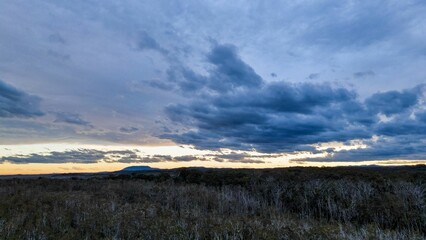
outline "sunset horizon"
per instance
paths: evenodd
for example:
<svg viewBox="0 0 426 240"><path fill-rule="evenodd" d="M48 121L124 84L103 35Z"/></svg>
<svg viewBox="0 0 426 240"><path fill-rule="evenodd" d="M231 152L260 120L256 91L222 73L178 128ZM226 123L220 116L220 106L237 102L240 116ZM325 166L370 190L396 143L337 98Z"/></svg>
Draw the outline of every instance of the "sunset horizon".
<svg viewBox="0 0 426 240"><path fill-rule="evenodd" d="M114 240L202 240L309 240L328 239L357 240L374 239L414 240L426 238L426 0L308 0L283 0L273 1L251 0L73 0L0 0L0 239L51 240L99 239Z"/></svg>
<svg viewBox="0 0 426 240"><path fill-rule="evenodd" d="M40 3L4 1L0 5L0 174L14 174L107 171L113 171L126 166L143 165L166 168L197 166L232 168L265 168L301 166L414 165L426 160L426 70L424 3L376 2L355 4L320 2L310 4L281 2L272 7L265 3L230 3L219 1L169 4L165 2L147 3L130 1L114 2L83 1L68 3L45 0Z"/></svg>

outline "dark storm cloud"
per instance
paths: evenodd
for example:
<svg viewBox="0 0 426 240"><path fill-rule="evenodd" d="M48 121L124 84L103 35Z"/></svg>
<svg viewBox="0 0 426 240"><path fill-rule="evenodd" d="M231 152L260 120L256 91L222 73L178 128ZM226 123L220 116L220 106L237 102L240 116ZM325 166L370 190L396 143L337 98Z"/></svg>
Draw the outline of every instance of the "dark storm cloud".
<svg viewBox="0 0 426 240"><path fill-rule="evenodd" d="M165 112L171 121L182 125L192 130L176 133L164 133L161 137L170 139L180 144L191 144L198 148L217 150L223 148L250 150L254 149L263 152L315 151L311 144L334 141L343 142L355 139L368 139L375 135L380 135L392 137L409 134L426 135L426 131L415 130L424 126L422 113L419 113L419 120L412 119L410 115L414 109L424 105L423 101L425 89L424 85L420 85L411 89L377 93L363 101L359 99L357 93L351 90L328 83L313 84L309 83L266 82L253 76L259 76L245 63L234 55L235 51L232 47L226 45L213 47L211 55L223 57L223 65L228 59L232 59L231 64L232 71L225 70L221 67L214 68L207 79L216 79L218 75L231 72L247 74L225 74L229 83L240 83L243 88L237 88L232 84L222 84L223 90L214 94L207 93L211 88L207 89L205 94L193 95L188 103L171 105L166 108ZM393 120L383 121L378 114L393 115ZM227 54L223 54L222 51L231 51L231 57ZM211 62L220 62L219 58ZM208 80L206 84L212 82Z"/></svg>
<svg viewBox="0 0 426 240"><path fill-rule="evenodd" d="M251 66L242 61L235 46L230 44L221 45L215 43L206 58L207 62L213 66L208 71L208 75L202 75L190 69L182 64L172 66L167 72L168 83L163 83L156 81L151 81L148 83L150 86L165 90L175 89L187 96L203 93L212 92L218 93L248 89L249 88L260 87L262 84L262 78L255 72Z"/></svg>
<svg viewBox="0 0 426 240"><path fill-rule="evenodd" d="M412 89L400 91L391 91L380 93L374 94L365 101L370 110L375 113L382 113L388 115L399 113L404 112L402 111L408 110L417 104L425 89L426 85L421 85Z"/></svg>
<svg viewBox="0 0 426 240"><path fill-rule="evenodd" d="M210 88L220 91L225 91L236 88L241 87L258 87L262 84L262 80L252 68L252 67L242 61L237 53L236 47L232 45L215 45L212 50L208 57L209 62L215 66L215 68L211 73L210 71L211 76L210 83Z"/></svg>
<svg viewBox="0 0 426 240"><path fill-rule="evenodd" d="M162 136L183 144L193 144L200 148L215 149L226 147L234 149L250 149L254 148L261 151L289 151L301 148L300 144L308 144L320 141L346 140L355 136L362 137L366 135L363 125L358 122L351 124L347 123L343 116L348 113L346 106L356 102L356 94L350 90L334 87L328 84L294 84L280 82L264 83L244 89L197 99L186 105L172 105L166 108L166 113L173 121L192 126L196 126L198 129L181 134L166 134ZM360 115L365 114L361 110ZM348 131L343 130L350 127Z"/></svg>
<svg viewBox="0 0 426 240"><path fill-rule="evenodd" d="M415 116L416 120L420 121L421 122L426 123L426 110L421 111L417 112L416 112Z"/></svg>
<svg viewBox="0 0 426 240"><path fill-rule="evenodd" d="M236 103L237 105L241 104L250 107L280 112L309 113L320 107L325 107L335 103L343 103L355 99L356 93L341 87L336 88L331 85L326 83L320 84L303 83L297 84L282 82L272 82L260 88L253 88L247 91L214 99L218 106L229 107Z"/></svg>
<svg viewBox="0 0 426 240"><path fill-rule="evenodd" d="M54 122L59 123L65 123L75 125L85 126L88 127L92 127L91 123L82 119L80 115L75 113L61 112L57 112L56 114L55 112L56 118Z"/></svg>
<svg viewBox="0 0 426 240"><path fill-rule="evenodd" d="M0 80L0 117L7 118L17 117L18 118L26 118L37 117L45 114L40 110L40 98L36 96L30 95Z"/></svg>
<svg viewBox="0 0 426 240"><path fill-rule="evenodd" d="M374 141L367 141L368 147L352 150L345 150L336 152L331 156L323 158L317 158L298 160L294 161L301 161L324 162L330 161L335 162L348 161L346 162L357 161L386 160L426 160L426 148L424 147L426 143L424 137L403 136L399 136L396 138L391 138L387 137Z"/></svg>
<svg viewBox="0 0 426 240"><path fill-rule="evenodd" d="M151 80L150 85L164 90L169 89L176 89L183 93L187 93L192 94L197 91L207 86L208 79L207 78L183 66L175 66L167 71L168 82L164 83L152 82Z"/></svg>
<svg viewBox="0 0 426 240"><path fill-rule="evenodd" d="M375 132L380 135L399 137L400 136L412 136L413 141L420 136L426 137L426 123L420 118L413 119L408 115L404 115L402 116L398 116L388 122L381 123L376 126Z"/></svg>

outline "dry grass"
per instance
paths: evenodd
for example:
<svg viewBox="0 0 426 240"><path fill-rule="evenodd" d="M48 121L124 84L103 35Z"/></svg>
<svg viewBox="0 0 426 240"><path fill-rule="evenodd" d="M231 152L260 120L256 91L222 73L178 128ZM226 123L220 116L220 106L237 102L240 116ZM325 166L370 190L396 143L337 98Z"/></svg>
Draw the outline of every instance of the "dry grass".
<svg viewBox="0 0 426 240"><path fill-rule="evenodd" d="M107 178L73 179L20 179L0 181L0 239L424 239L426 226L425 183L423 177L407 175L404 179L383 176L364 180L355 178L345 173L331 179L328 174L312 176L310 172L300 174L308 176L286 174L284 170L273 172L248 171L214 172L202 172L182 170L169 174L152 175L140 174L111 176Z"/></svg>

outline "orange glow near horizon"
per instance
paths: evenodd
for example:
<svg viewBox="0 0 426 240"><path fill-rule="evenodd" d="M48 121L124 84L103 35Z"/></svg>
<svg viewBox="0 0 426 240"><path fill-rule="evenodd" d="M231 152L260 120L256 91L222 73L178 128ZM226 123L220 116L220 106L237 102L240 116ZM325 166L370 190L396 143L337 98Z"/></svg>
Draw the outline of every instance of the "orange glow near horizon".
<svg viewBox="0 0 426 240"><path fill-rule="evenodd" d="M347 162L317 162L314 160L309 160L310 157L325 157L322 153L314 155L310 153L302 153L277 155L273 157L259 158L262 154L256 152L257 159L261 159L265 163L249 163L225 161L221 162L210 160L178 161L170 161L147 163L128 163L108 162L102 161L95 163L26 163L20 164L5 162L0 164L0 175L35 174L69 173L100 172L108 172L117 171L130 166L141 165L164 169L184 167L230 168L272 168L302 166L330 167L337 166L382 165L392 166L399 165L412 165L421 164L424 162L413 160L409 161L405 160L371 161ZM53 151L59 152L80 149L90 149L107 151L110 150L124 150L133 149L145 155L153 155L157 154L162 155L180 156L187 155L196 155L201 157L205 154L211 154L213 151L202 151L187 147L178 146L174 145L170 146L142 146L138 147L132 146L121 146L66 144L36 144L32 145L0 145L0 158L9 156L47 153Z"/></svg>
<svg viewBox="0 0 426 240"><path fill-rule="evenodd" d="M126 167L138 165L145 165L156 168L166 169L184 167L194 167L223 168L268 168L291 167L301 166L304 167L328 167L347 166L378 165L386 166L413 165L422 164L422 161L406 161L402 160L394 161L392 160L389 164L385 162L381 161L355 162L344 163L340 162L329 163L319 162L294 163L272 164L252 164L230 163L206 162L199 162L195 161L191 162L167 162L161 163L139 164L111 163L104 163L82 164L70 163L48 164L40 163L18 164L14 164L6 163L0 164L0 175L37 174L73 173L84 173L107 172L111 172L120 170Z"/></svg>

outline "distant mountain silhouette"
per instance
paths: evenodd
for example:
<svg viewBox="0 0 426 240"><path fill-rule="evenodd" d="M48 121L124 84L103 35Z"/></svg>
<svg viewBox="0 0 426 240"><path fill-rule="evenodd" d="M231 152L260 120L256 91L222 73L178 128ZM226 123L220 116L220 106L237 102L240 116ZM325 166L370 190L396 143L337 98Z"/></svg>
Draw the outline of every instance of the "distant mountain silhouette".
<svg viewBox="0 0 426 240"><path fill-rule="evenodd" d="M131 167L127 167L119 171L121 172L138 171L151 171L162 170L157 168L152 168L148 166L129 166Z"/></svg>

